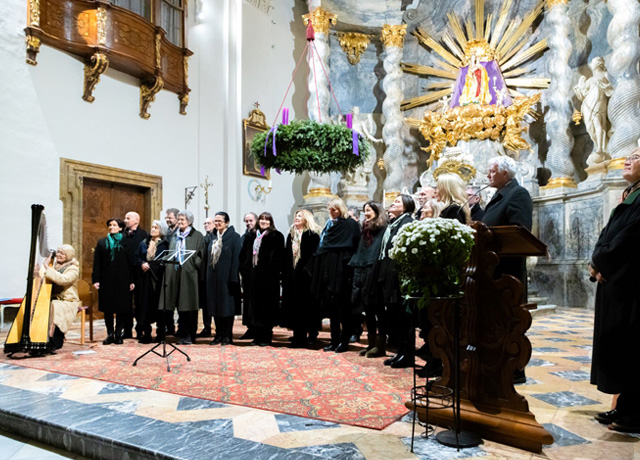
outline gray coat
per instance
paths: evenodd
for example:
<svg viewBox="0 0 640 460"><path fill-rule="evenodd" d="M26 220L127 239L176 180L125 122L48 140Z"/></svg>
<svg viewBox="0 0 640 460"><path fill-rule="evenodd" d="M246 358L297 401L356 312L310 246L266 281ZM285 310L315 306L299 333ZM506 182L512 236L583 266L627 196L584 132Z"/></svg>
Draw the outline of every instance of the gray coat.
<svg viewBox="0 0 640 460"><path fill-rule="evenodd" d="M199 232L193 228L185 240L185 249L197 251L182 266L172 264L168 264L165 269L166 295L166 310L172 310L177 309L180 311L198 311L199 299L198 283L199 269L201 265L204 247L204 236ZM169 249L171 251L175 251L177 246L178 239L176 232L171 239ZM163 309L165 303L164 288L160 295L159 309Z"/></svg>

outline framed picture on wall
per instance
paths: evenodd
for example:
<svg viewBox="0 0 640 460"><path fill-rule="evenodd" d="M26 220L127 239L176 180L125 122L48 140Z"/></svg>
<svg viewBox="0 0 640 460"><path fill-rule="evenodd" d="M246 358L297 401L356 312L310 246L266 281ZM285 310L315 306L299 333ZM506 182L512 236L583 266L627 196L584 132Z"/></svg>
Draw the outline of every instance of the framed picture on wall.
<svg viewBox="0 0 640 460"><path fill-rule="evenodd" d="M266 170L264 177L261 173L261 166L255 162L253 155L251 153L251 145L255 135L268 130L270 128L266 123L266 115L256 107L256 109L252 110L248 118L243 120L243 175L252 176L266 179L270 179L270 170Z"/></svg>

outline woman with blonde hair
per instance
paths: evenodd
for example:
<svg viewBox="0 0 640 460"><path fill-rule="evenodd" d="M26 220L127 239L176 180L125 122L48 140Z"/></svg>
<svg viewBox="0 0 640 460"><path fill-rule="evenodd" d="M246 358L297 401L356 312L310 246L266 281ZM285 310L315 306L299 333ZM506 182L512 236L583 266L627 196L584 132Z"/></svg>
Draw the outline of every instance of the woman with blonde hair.
<svg viewBox="0 0 640 460"><path fill-rule="evenodd" d="M434 199L428 199L423 206L420 213L419 220L423 220L427 218L435 218L440 217L441 212L445 207L444 203L441 202Z"/></svg>
<svg viewBox="0 0 640 460"><path fill-rule="evenodd" d="M283 266L282 290L282 325L293 330L292 342L290 346L294 348L304 347L318 335L318 325L320 317L316 302L309 299L311 279L312 260L319 244L321 227L315 222L313 214L308 209L299 209L294 216L294 220L287 236Z"/></svg>
<svg viewBox="0 0 640 460"><path fill-rule="evenodd" d="M462 224L467 224L471 222L470 211L467 201L467 197L464 183L458 174L450 174L448 173L438 176L436 185L438 200L443 203L444 208L441 212L439 217L459 220Z"/></svg>
<svg viewBox="0 0 640 460"><path fill-rule="evenodd" d="M311 284L311 291L323 305L323 310L329 313L331 333L331 344L323 351L341 353L349 350L349 341L353 331L351 305L350 297L352 284L352 271L348 264L357 247L360 237L360 228L357 222L349 217L347 207L340 198L330 200L327 207L330 217L321 233L319 245L316 254Z"/></svg>

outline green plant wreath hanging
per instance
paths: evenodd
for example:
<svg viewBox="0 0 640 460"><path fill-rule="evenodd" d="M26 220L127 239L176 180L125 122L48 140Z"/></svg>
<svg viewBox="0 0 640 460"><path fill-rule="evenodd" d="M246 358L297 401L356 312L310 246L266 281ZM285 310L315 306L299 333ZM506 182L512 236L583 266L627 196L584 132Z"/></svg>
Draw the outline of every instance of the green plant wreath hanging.
<svg viewBox="0 0 640 460"><path fill-rule="evenodd" d="M370 154L371 148L369 142L357 132L357 150L354 146L353 140L355 131L342 124L323 124L308 120L295 120L288 124L281 124L271 130L256 135L253 140L251 152L257 163L266 168L273 168L280 171L287 171L298 174L308 171L319 173L342 172L353 172L358 167L364 164Z"/></svg>

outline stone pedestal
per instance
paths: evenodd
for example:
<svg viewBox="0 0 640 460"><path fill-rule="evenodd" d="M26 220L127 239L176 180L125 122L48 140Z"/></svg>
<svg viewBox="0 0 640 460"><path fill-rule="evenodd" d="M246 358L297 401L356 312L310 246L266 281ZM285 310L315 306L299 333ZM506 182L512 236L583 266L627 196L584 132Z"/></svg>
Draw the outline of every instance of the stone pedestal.
<svg viewBox="0 0 640 460"><path fill-rule="evenodd" d="M309 188L309 193L303 196L304 202L304 206L310 209L314 214L314 218L319 225L324 226L329 217L327 208L327 204L331 199L336 198L336 195L332 194L329 188Z"/></svg>

